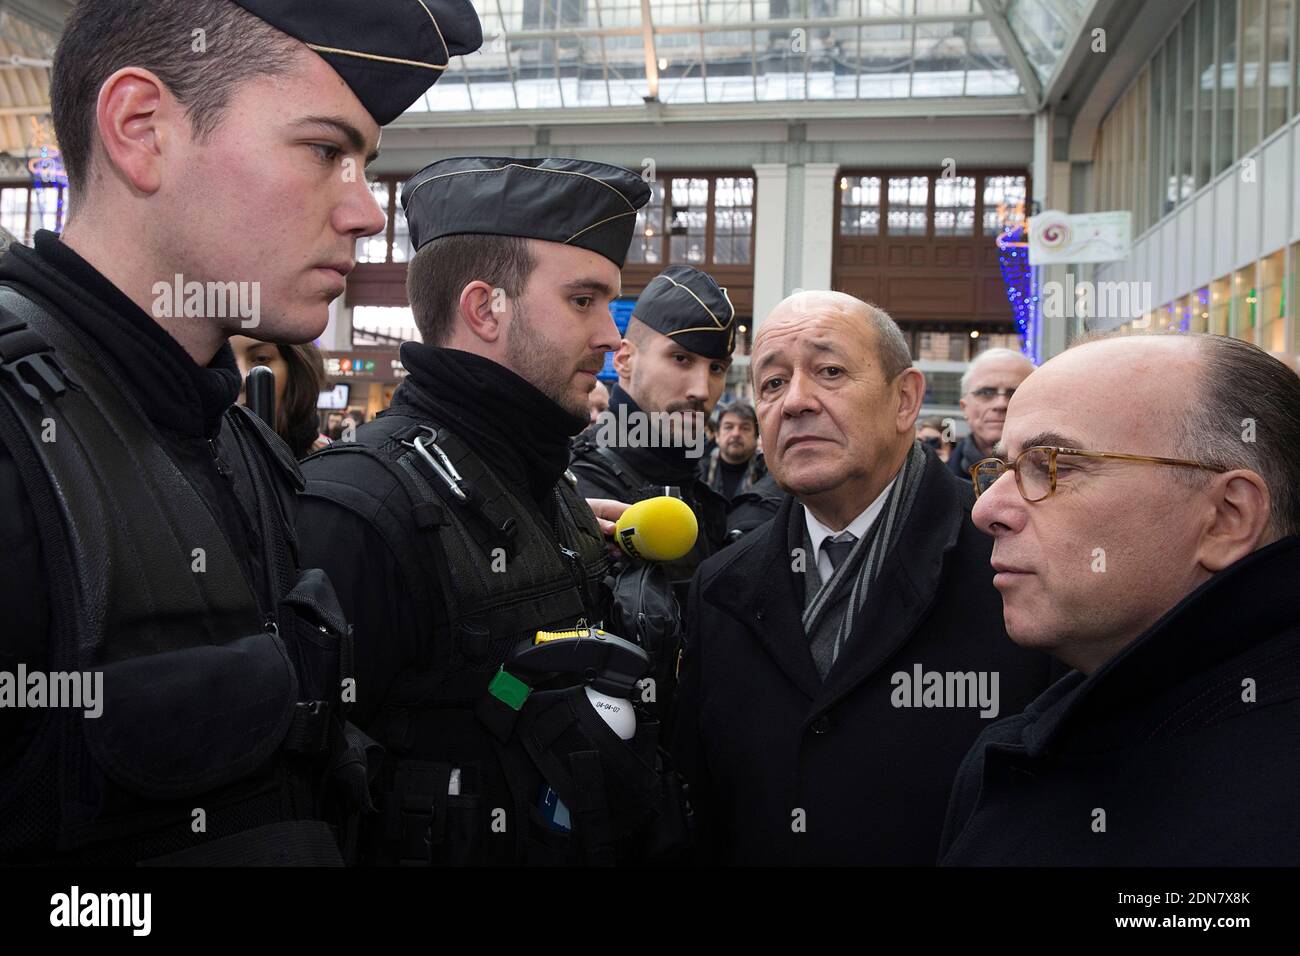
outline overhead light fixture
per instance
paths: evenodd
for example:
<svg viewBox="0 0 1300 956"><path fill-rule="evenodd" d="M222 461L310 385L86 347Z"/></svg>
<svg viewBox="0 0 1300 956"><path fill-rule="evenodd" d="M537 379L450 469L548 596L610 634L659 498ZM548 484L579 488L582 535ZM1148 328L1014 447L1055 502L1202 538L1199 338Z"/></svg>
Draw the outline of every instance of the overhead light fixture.
<svg viewBox="0 0 1300 956"><path fill-rule="evenodd" d="M981 332L977 329L971 330L970 334L970 338L975 339L979 338Z"/></svg>
<svg viewBox="0 0 1300 956"><path fill-rule="evenodd" d="M664 71L668 70L669 62L666 57L660 57L658 60L658 66L659 70Z"/></svg>

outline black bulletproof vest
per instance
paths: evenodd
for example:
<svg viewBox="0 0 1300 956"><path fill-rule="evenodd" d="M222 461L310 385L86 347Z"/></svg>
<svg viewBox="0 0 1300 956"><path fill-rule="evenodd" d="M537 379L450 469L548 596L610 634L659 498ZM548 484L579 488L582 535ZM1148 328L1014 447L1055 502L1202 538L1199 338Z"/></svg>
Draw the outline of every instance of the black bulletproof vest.
<svg viewBox="0 0 1300 956"><path fill-rule="evenodd" d="M603 581L609 562L599 524L567 479L554 488L555 519L549 522L534 503L499 481L489 464L441 424L394 409L356 431L356 441L336 442L306 461L307 496L319 496L354 512L376 528L408 574L419 618L428 622L423 656L394 679L380 713L366 730L386 748L380 815L369 842L373 862L405 864L615 863L619 838L658 813L662 784L656 763L657 723L644 719L631 743L620 742L581 696L582 686L533 694L513 727L495 734L477 714L491 681L515 647L532 642L538 631L599 624L604 614ZM536 803L548 781L574 813L574 836L555 832L542 825ZM462 480L448 482L419 450L417 441L447 473Z"/></svg>
<svg viewBox="0 0 1300 956"><path fill-rule="evenodd" d="M50 672L102 674L101 716L86 717L83 709L48 709L31 745L0 785L0 860L104 864L339 863L337 840L324 823L310 819L322 809L322 795L315 787L330 739L341 740L340 683L349 666L349 634L328 579L319 570L296 574L288 512L300 473L278 438L242 407L227 412L220 437L249 464L276 606L261 610L233 551L205 501L170 457L111 364L95 354L49 312L10 287L0 288L0 439L12 454L35 512L54 608L47 659Z"/></svg>

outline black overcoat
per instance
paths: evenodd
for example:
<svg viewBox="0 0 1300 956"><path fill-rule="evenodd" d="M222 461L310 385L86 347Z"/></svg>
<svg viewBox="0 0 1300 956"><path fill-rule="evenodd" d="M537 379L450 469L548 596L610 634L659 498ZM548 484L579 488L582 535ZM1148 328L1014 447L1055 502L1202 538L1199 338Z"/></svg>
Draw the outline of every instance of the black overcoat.
<svg viewBox="0 0 1300 956"><path fill-rule="evenodd" d="M702 564L692 584L673 752L690 785L702 861L749 864L934 865L954 773L966 751L992 719L1019 711L1050 684L1053 664L1045 655L1020 649L1007 638L989 563L992 542L970 523L972 491L929 452L913 509L866 600L849 641L823 684L818 675L801 622L804 584L793 549L802 546L803 506L789 497L771 521ZM998 714L982 718L978 706L907 706L924 700L910 685L918 667L925 673L984 674L987 689L996 673Z"/></svg>
<svg viewBox="0 0 1300 956"><path fill-rule="evenodd" d="M1089 678L1073 671L1018 716L988 727L964 763L954 790L943 846L944 865L1300 866L1300 607L1295 603L1300 572L1300 538L1292 536L1255 553L1210 579Z"/></svg>

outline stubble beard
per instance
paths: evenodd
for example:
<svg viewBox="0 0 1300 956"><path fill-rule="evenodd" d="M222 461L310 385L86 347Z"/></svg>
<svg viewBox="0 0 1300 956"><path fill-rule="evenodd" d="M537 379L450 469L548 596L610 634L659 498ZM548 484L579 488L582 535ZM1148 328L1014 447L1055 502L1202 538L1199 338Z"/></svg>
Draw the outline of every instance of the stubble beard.
<svg viewBox="0 0 1300 956"><path fill-rule="evenodd" d="M586 395L576 395L572 390L572 376L576 370L566 356L548 340L537 332L520 300L514 300L513 315L506 350L506 358L511 368L553 402L570 414L587 420L589 416Z"/></svg>

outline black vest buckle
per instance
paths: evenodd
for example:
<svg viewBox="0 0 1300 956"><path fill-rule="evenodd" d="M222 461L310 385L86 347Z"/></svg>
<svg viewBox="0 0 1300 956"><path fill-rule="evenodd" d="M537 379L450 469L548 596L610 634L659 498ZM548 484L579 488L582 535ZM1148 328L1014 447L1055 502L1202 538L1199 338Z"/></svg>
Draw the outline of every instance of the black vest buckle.
<svg viewBox="0 0 1300 956"><path fill-rule="evenodd" d="M332 709L328 701L299 701L295 706L290 725L283 746L288 752L308 754L318 754L324 752L329 735Z"/></svg>
<svg viewBox="0 0 1300 956"><path fill-rule="evenodd" d="M55 356L47 342L24 322L0 311L0 370L9 376L28 397L39 404L45 401L42 394L51 399L60 398L74 381Z"/></svg>

